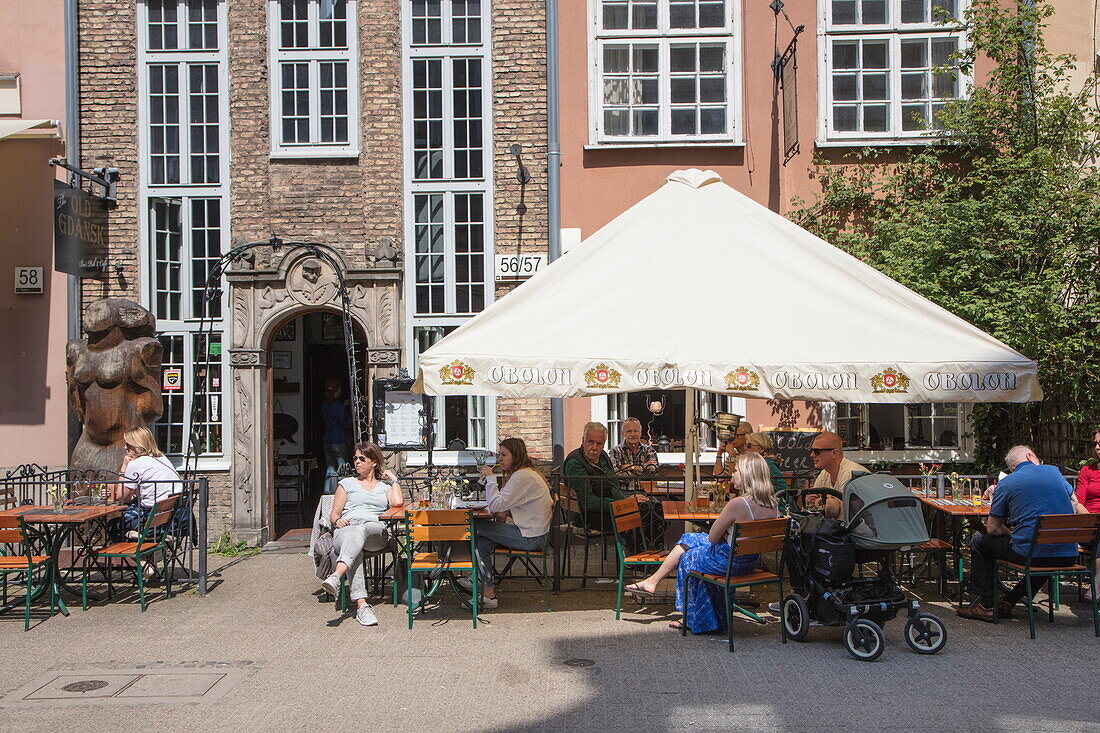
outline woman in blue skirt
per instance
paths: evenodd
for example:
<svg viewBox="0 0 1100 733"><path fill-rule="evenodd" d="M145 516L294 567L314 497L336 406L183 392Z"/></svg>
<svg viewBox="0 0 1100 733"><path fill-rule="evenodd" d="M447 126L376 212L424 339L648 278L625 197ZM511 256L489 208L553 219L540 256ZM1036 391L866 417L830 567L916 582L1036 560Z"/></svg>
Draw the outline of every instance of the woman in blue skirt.
<svg viewBox="0 0 1100 733"><path fill-rule="evenodd" d="M730 541L736 523L778 517L776 497L771 484L769 468L761 454L745 453L737 457L731 477L732 487L742 494L730 501L712 525L709 533L687 533L682 535L673 549L656 572L643 580L629 586L625 590L638 595L649 596L655 593L658 582L675 571L677 575L676 594L676 608L684 613L684 621L673 622L670 626L679 630L684 622L693 633L706 633L720 628L721 591L690 577L692 571L713 574L725 574L731 551ZM731 575L748 574L759 565L760 555L736 556ZM690 595L692 602L686 609L684 601L686 585L693 583Z"/></svg>

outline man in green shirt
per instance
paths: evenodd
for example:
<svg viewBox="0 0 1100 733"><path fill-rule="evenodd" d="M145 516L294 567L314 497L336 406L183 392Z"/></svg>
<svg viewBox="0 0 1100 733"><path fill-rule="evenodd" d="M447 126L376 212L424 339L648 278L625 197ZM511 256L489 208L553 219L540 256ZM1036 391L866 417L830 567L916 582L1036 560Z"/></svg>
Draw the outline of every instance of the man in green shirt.
<svg viewBox="0 0 1100 733"><path fill-rule="evenodd" d="M584 516L574 518L574 522L592 530L609 533L613 533L611 503L626 498L632 494L623 491L622 480L616 473L610 457L604 450L607 439L607 428L598 421L585 424L581 447L574 450L567 456L563 465L563 475L571 487ZM655 506L644 493L638 493L645 536L650 539L659 536L663 530L663 522Z"/></svg>

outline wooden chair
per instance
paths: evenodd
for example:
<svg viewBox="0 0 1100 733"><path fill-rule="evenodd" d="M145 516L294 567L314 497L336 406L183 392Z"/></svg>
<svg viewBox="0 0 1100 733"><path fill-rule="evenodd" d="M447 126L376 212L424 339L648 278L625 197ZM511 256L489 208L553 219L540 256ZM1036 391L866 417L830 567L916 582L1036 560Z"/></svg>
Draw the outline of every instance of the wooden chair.
<svg viewBox="0 0 1100 733"><path fill-rule="evenodd" d="M948 571L947 553L953 551L953 545L935 537L926 542L898 552L899 570L903 570L907 564L909 575L909 582L914 583L926 576L918 576L917 572L921 567L931 570L932 566L931 559L934 558L939 571L938 576L938 586L940 594L946 596L946 587ZM916 559L918 555L923 557L921 562L917 564Z"/></svg>
<svg viewBox="0 0 1100 733"><path fill-rule="evenodd" d="M785 563L786 542L789 524L787 517L736 523L732 537L730 558L724 575L702 573L694 570L688 576L721 588L725 602L729 652L734 652L733 629L732 619L734 610L762 624L763 619L735 604L731 594L739 588L771 584L778 585L779 599L783 598L782 576L759 569L745 575L732 576L733 558L738 556L782 552L779 565L781 573ZM691 583L684 590L684 604L685 612L681 632L687 636L687 613L691 600ZM786 625L780 623L782 643L787 643Z"/></svg>
<svg viewBox="0 0 1100 733"><path fill-rule="evenodd" d="M82 585L82 607L85 611L88 606L87 586L90 566L98 559L108 559L107 567L104 571L108 586L108 596L113 590L110 579L110 560L118 558L132 561L139 593L140 604L142 612L146 611L145 582L141 560L160 552L163 566L166 597L172 598L172 576L169 570L166 540L167 534L162 530L173 518L180 498L178 494L156 502L151 509L137 540L132 542L117 542L98 549L93 548L85 558Z"/></svg>
<svg viewBox="0 0 1100 733"><path fill-rule="evenodd" d="M27 535L25 522L21 516L0 516L0 545L11 545L19 548L19 554L4 555L0 547L0 574L3 580L3 610L10 608L8 604L8 575L22 574L25 579L25 605L24 621L25 631L29 629L31 600L35 597L34 579L36 574L41 571L43 581L48 584L50 597L50 616L55 615L58 602L57 589L50 576L50 567L51 557L33 555Z"/></svg>
<svg viewBox="0 0 1100 733"><path fill-rule="evenodd" d="M494 549L494 555L508 558L504 568L497 576L497 584L498 588L501 580L518 577L510 575L510 570L518 560L530 573L529 577L534 579L540 583L544 589L545 611L551 611L551 583L547 565L553 557L552 532L547 535L547 542L541 550L522 550L499 546ZM538 566L541 561L541 574Z"/></svg>
<svg viewBox="0 0 1100 733"><path fill-rule="evenodd" d="M1033 552L1038 545L1071 543L1084 544L1092 543L1095 549L1100 529L1100 514L1041 515L1036 525L1027 556L1023 565L1005 560L996 560L996 571L1005 570L1024 577L1030 638L1036 639L1034 605L1031 580L1034 576L1049 578L1051 583L1060 582L1061 577L1088 577L1092 592L1091 610L1095 636L1100 637L1100 620L1093 567L1095 562L1079 563L1068 566L1044 566L1040 564L1043 558L1033 558ZM1000 581L996 578L993 601L994 623L999 622L999 601ZM1056 592L1052 589L1048 601L1048 620L1053 621Z"/></svg>
<svg viewBox="0 0 1100 733"><path fill-rule="evenodd" d="M624 590L624 576L626 568L640 568L660 565L669 554L668 550L647 550L627 555L627 545L639 546L627 541L631 538L637 538L641 536L642 521L639 503L636 496L632 496L612 503L613 525L618 565L615 617L618 621L621 617L622 598Z"/></svg>
<svg viewBox="0 0 1100 733"><path fill-rule="evenodd" d="M570 537L577 533L584 544L584 556L581 587L585 589L587 582L590 551L590 546L593 541L601 540L614 533L606 528L593 528L588 525L588 515L577 499L573 489L564 478L558 485L557 501L566 523L570 525L570 531L565 532L563 573L567 573L571 565L570 542ZM575 523L580 522L580 527Z"/></svg>
<svg viewBox="0 0 1100 733"><path fill-rule="evenodd" d="M441 510L426 509L406 511L406 545L408 602L407 607L409 630L413 625L414 615L417 609L421 609L430 596L439 588L438 584L417 603L413 603L414 575L435 572L453 573L457 571L469 571L472 585L472 615L473 627L477 628L478 588L478 576L476 564L476 543L471 510ZM415 546L425 542L452 543L451 547L445 547L440 551L428 552L418 551ZM470 558L451 559L450 552L465 542L469 543Z"/></svg>

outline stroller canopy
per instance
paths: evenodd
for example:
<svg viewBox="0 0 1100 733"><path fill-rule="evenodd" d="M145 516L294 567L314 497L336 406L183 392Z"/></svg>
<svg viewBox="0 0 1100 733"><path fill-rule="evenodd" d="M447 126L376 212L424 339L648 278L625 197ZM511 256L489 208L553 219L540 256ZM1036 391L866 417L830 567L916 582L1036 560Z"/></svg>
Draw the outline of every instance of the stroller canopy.
<svg viewBox="0 0 1100 733"><path fill-rule="evenodd" d="M853 478L845 485L843 493L844 516L850 529L852 541L859 547L866 549L890 550L921 544L930 540L919 499L894 476L886 474L860 474Z"/></svg>

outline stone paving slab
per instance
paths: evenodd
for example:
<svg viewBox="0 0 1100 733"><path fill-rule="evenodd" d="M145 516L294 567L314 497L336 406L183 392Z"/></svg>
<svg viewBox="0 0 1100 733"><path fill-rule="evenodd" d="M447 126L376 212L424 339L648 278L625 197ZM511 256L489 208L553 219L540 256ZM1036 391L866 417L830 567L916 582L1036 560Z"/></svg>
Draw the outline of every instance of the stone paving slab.
<svg viewBox="0 0 1100 733"><path fill-rule="evenodd" d="M106 674L237 670L243 678L219 700L198 704L162 696L155 703L117 708L79 700L74 707L0 708L0 731L53 730L285 731L373 729L388 731L631 731L842 731L865 730L1100 731L1100 696L1095 685L1100 647L1083 604L1064 605L1052 624L1041 621L1037 641L1028 640L1026 622L1017 619L996 626L956 619L950 606L930 598L925 607L945 620L950 638L943 654L927 657L913 654L902 641L903 619L886 625L888 648L878 662L868 664L851 659L840 644L840 629L811 629L807 643L780 644L778 625L736 624L737 653L728 653L723 636L682 636L667 628L668 606L628 607L622 621L613 620L614 586L557 593L552 614L542 611L542 593L523 583L503 587L500 608L485 613L475 631L466 612L451 600L406 630L404 609L376 604L380 626L364 629L320 597L308 557L265 553L244 559L212 558L213 587L206 599L189 592L167 601L156 595L145 614L128 598L43 621L23 633L21 614L0 615L0 696L6 698L48 674L78 675L90 669ZM566 666L573 659L592 660L591 666Z"/></svg>

